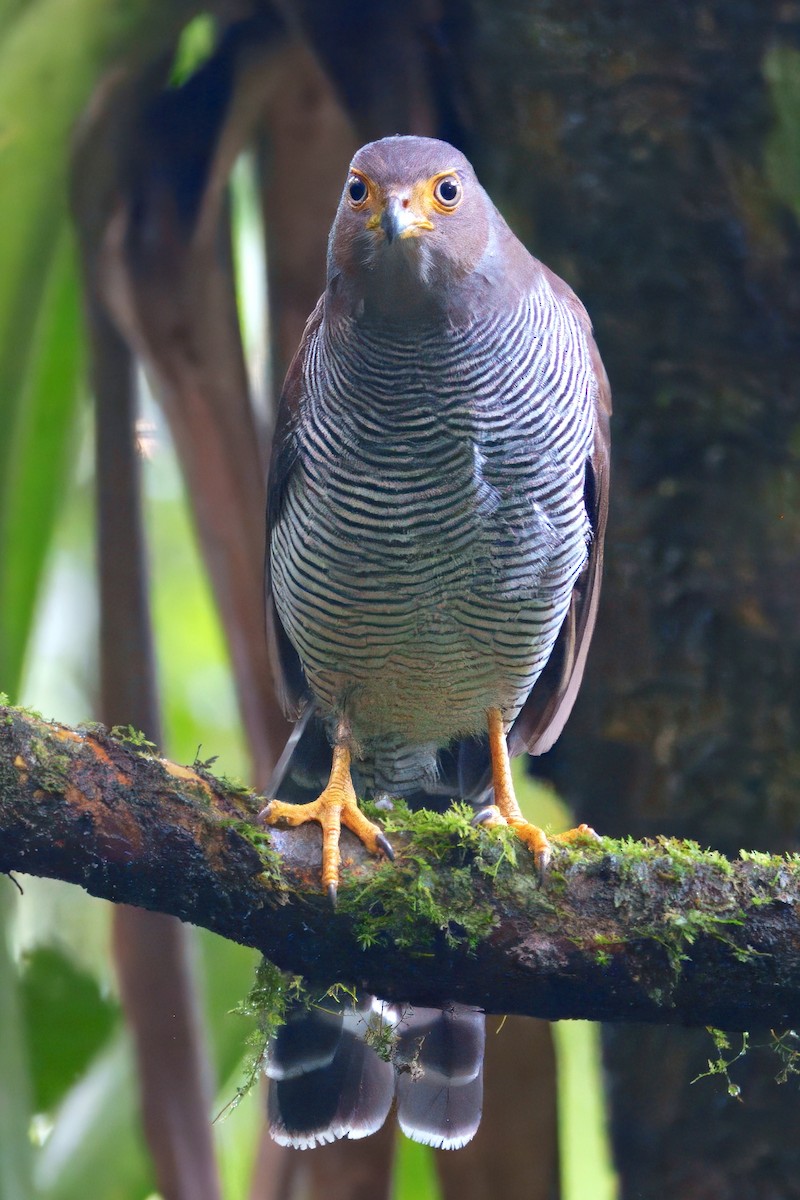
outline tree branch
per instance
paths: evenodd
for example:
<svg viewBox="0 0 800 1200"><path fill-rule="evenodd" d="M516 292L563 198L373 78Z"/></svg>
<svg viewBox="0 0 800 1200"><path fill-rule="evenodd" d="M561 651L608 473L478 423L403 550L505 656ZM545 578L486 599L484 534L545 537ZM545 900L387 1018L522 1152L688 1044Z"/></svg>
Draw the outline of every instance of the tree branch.
<svg viewBox="0 0 800 1200"><path fill-rule="evenodd" d="M275 963L323 985L346 980L389 998L425 1004L454 998L489 1010L547 1017L713 1025L730 1030L790 1026L800 1021L800 858L751 854L736 863L686 842L624 843L609 840L557 852L543 887L539 886L530 859L509 834L473 829L463 809L440 816L408 813L404 806L380 816L398 851L395 865L373 860L345 830L342 836L344 866L339 908L332 912L319 884L320 836L316 825L293 831L267 830L255 822L263 799L195 764L192 768L173 765L137 737L95 726L72 730L17 709L0 707L0 870L28 872L79 884L95 896L169 913L261 951Z"/></svg>

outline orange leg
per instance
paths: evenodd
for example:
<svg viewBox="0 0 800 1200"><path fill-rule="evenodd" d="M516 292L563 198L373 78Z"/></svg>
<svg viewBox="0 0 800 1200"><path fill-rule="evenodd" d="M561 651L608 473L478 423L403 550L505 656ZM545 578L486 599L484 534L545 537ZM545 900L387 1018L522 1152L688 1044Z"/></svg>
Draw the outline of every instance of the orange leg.
<svg viewBox="0 0 800 1200"><path fill-rule="evenodd" d="M533 855L539 872L543 874L551 858L551 845L543 830L525 819L519 807L514 790L506 738L500 709L488 709L487 716L495 803L477 815L476 822L492 827L505 824L511 827L519 839L526 845ZM566 843L586 838L597 838L597 834L587 825L582 824L573 829L555 836L553 840Z"/></svg>
<svg viewBox="0 0 800 1200"><path fill-rule="evenodd" d="M394 853L389 841L377 825L367 819L359 809L350 773L351 753L343 744L334 746L331 772L327 785L317 800L302 805L272 800L259 816L268 824L279 824L295 827L313 820L320 822L323 834L322 861L322 883L335 905L340 875L341 856L339 845L341 825L348 827L373 854L383 853L393 861Z"/></svg>

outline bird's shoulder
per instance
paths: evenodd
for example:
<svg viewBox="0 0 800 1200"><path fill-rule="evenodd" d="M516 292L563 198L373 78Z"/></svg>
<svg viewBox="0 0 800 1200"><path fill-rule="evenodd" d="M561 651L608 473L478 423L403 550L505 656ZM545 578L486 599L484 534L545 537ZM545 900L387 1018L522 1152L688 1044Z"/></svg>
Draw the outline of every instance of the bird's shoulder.
<svg viewBox="0 0 800 1200"><path fill-rule="evenodd" d="M597 400L598 406L607 416L611 415L612 408L610 384L595 339L592 321L584 304L568 284L552 270L542 263L538 263L546 284L558 301L570 314L580 328L585 339L598 389Z"/></svg>
<svg viewBox="0 0 800 1200"><path fill-rule="evenodd" d="M571 711L580 686L596 620L600 591L609 500L611 395L609 383L593 334L592 325L585 307L569 286L548 268L540 264L546 284L574 317L585 339L596 385L593 396L593 435L591 448L585 464L584 502L591 532L587 563L574 588L569 610L549 659L510 731L509 744L512 755L525 750L532 754L542 754L557 740Z"/></svg>
<svg viewBox="0 0 800 1200"><path fill-rule="evenodd" d="M611 393L608 378L594 336L593 324L585 306L569 284L530 252L503 221L498 234L499 244L498 260L503 266L503 286L508 293L535 297L543 293L547 295L552 305L562 310L585 343L597 385L597 405L609 417L611 413Z"/></svg>
<svg viewBox="0 0 800 1200"><path fill-rule="evenodd" d="M267 489L267 513L268 531L272 531L281 514L288 484L300 452L300 434L304 381L307 357L318 336L324 315L324 295L318 302L307 322L297 350L292 359L287 372L278 403L272 439Z"/></svg>
<svg viewBox="0 0 800 1200"><path fill-rule="evenodd" d="M280 519L290 479L300 454L300 429L303 382L307 355L317 336L324 312L321 298L306 324L300 343L287 372L278 405L273 433L267 485L267 551L265 563L265 589L267 636L276 690L283 712L291 719L296 719L309 699L308 687L299 657L284 628L277 611L272 586L271 555L270 549L275 528Z"/></svg>

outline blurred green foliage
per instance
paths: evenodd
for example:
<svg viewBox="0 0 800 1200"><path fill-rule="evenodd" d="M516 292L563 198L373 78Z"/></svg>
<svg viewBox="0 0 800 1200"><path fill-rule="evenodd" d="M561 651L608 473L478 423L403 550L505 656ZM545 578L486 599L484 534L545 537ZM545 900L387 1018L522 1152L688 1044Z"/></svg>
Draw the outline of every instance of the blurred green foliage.
<svg viewBox="0 0 800 1200"><path fill-rule="evenodd" d="M765 164L768 178L774 193L800 217L800 51L788 45L780 45L773 48L765 57L764 72L769 88L774 112L774 123L767 139L765 151Z"/></svg>
<svg viewBox="0 0 800 1200"><path fill-rule="evenodd" d="M33 1110L38 1113L50 1111L57 1106L106 1042L119 1019L119 1005L102 994L98 981L88 972L81 970L70 956L56 947L39 945L27 951L21 961L21 996L32 1088Z"/></svg>
<svg viewBox="0 0 800 1200"><path fill-rule="evenodd" d="M0 1187L0 1195L70 1200L89 1195L116 1200L142 1200L155 1194L155 1182L139 1126L137 1086L129 1039L120 1021L108 946L110 907L73 888L48 880L22 879L25 897L17 897L11 882L2 881L15 914L9 927L19 980L15 997L28 1038L29 1062L20 1062L17 1081L4 1069L0 1094L32 1095L36 1101L22 1107L23 1146L31 1152L33 1178L14 1191ZM153 598L168 754L190 762L199 748L218 755L219 769L231 775L247 775L247 763L222 635L195 542L171 442L159 414L145 401L145 416L152 426L152 455L144 464L145 501L151 548ZM93 710L95 610L87 600L93 589L92 429L82 419L72 431L77 449L48 560L43 597L33 629L22 698L47 713L76 722L91 716ZM213 1067L218 1084L214 1107L220 1111L236 1092L249 1028L247 1021L231 1012L250 988L257 957L255 953L201 931L197 936L198 966ZM257 1096L214 1127L227 1200L244 1200L261 1127L261 1106Z"/></svg>
<svg viewBox="0 0 800 1200"><path fill-rule="evenodd" d="M67 173L74 128L104 70L129 46L144 54L155 32L179 22L183 4L173 4L167 13L155 0L132 0L124 5L111 0L7 0L0 12L0 430L0 664L4 690L16 698L33 606L54 521L63 498L82 359L79 325L79 289L67 224L68 202Z"/></svg>

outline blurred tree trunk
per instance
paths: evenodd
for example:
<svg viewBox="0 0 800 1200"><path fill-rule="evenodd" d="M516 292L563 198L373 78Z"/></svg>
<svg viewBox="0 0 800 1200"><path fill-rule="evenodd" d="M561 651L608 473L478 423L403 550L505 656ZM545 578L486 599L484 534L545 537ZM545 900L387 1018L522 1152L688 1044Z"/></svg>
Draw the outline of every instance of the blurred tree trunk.
<svg viewBox="0 0 800 1200"><path fill-rule="evenodd" d="M219 1200L220 1193L208 1114L211 1104L210 1072L192 956L192 930L176 918L123 905L114 907L112 942L120 991L136 1053L143 1125L160 1189L168 1200ZM146 541L143 526L140 468L135 439L136 408L131 354L103 314L88 271L85 281L92 383L96 401L97 554L100 620L100 716L110 724L123 719L160 742L161 727L149 598Z"/></svg>

